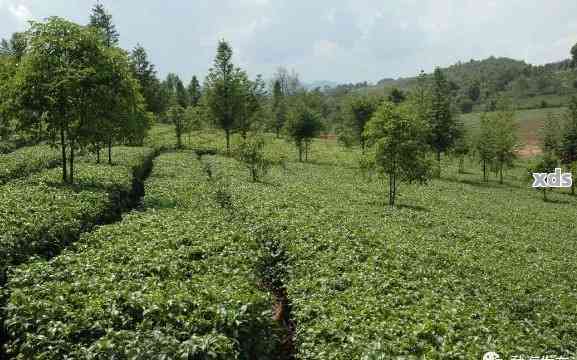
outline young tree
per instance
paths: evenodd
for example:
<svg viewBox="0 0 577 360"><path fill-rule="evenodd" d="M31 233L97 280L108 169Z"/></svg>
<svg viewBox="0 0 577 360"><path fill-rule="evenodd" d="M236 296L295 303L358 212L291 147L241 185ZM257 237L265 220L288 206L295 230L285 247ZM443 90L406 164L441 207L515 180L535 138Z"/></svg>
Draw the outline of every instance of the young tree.
<svg viewBox="0 0 577 360"><path fill-rule="evenodd" d="M193 107L198 105L201 97L201 87L199 82L196 76L193 76L187 88L187 90L189 98L189 102L190 106L194 106Z"/></svg>
<svg viewBox="0 0 577 360"><path fill-rule="evenodd" d="M104 7L100 2L96 2L98 3L93 7L91 12L89 26L95 28L101 35L105 45L110 48L118 45L119 39L119 35L112 21L112 15L107 12Z"/></svg>
<svg viewBox="0 0 577 360"><path fill-rule="evenodd" d="M363 154L365 151L365 139L364 135L365 127L375 112L377 108L377 100L364 96L362 97L353 97L351 100L349 105L353 123L353 127L358 138Z"/></svg>
<svg viewBox="0 0 577 360"><path fill-rule="evenodd" d="M239 112L242 105L242 95L240 89L239 75L241 72L236 69L232 62L233 51L229 44L223 40L219 42L217 53L214 63L207 76L204 87L208 106L219 127L225 132L227 152L230 152L230 136L234 129L236 124L236 117Z"/></svg>
<svg viewBox="0 0 577 360"><path fill-rule="evenodd" d="M573 185L571 189L573 196L575 193L575 180L577 180L577 175L574 171L577 167L577 97L572 97L567 111L565 115L565 124L563 127L563 133L560 146L561 163L571 170L574 178Z"/></svg>
<svg viewBox="0 0 577 360"><path fill-rule="evenodd" d="M457 122L457 131L459 135L456 140L453 149L453 154L457 157L458 161L458 171L460 174L464 173L464 165L466 156L470 155L471 149L471 142L470 138L469 133L466 129L462 121Z"/></svg>
<svg viewBox="0 0 577 360"><path fill-rule="evenodd" d="M276 134L277 139L280 137L280 133L285 124L287 117L288 111L287 106L286 99L283 93L281 82L279 80L275 80L274 82L272 94L272 109L274 120L274 127Z"/></svg>
<svg viewBox="0 0 577 360"><path fill-rule="evenodd" d="M393 88L388 96L388 101L391 102L395 104L399 104L406 100L406 96L404 92L401 90L397 88Z"/></svg>
<svg viewBox="0 0 577 360"><path fill-rule="evenodd" d="M544 153L543 157L537 161L528 168L528 174L530 179L533 180L533 173L553 173L558 166L559 160L556 156L550 153ZM548 187L544 187L539 189L543 191L543 197L544 201L548 201L547 196Z"/></svg>
<svg viewBox="0 0 577 360"><path fill-rule="evenodd" d="M288 135L296 144L299 154L299 161L302 162L304 152L306 162L308 160L308 152L310 143L313 138L318 135L321 129L320 115L312 110L304 104L298 104L289 117L285 127Z"/></svg>
<svg viewBox="0 0 577 360"><path fill-rule="evenodd" d="M438 169L438 174L440 177L441 169L441 154L450 150L453 146L457 136L456 119L452 110L451 91L449 83L440 68L436 68L433 75L433 80L431 92L431 99L430 128L431 129L429 142L437 157Z"/></svg>
<svg viewBox="0 0 577 360"><path fill-rule="evenodd" d="M477 134L475 144L476 150L482 165L483 175L483 179L486 183L488 180L487 170L493 163L495 159L496 145L496 141L494 135L493 123L487 113L482 113L480 120L480 128Z"/></svg>
<svg viewBox="0 0 577 360"><path fill-rule="evenodd" d="M186 115L185 108L181 106L181 105L177 103L169 108L168 113L168 117L175 127L175 131L177 142L177 149L182 149L182 135L185 133L187 125L186 122Z"/></svg>
<svg viewBox="0 0 577 360"><path fill-rule="evenodd" d="M256 136L252 138L245 138L238 147L236 151L236 158L245 164L249 170L253 182L257 182L264 177L270 168L271 162L264 156L264 149L265 143L263 138L259 136Z"/></svg>
<svg viewBox="0 0 577 360"><path fill-rule="evenodd" d="M417 182L424 183L431 177L431 166L426 154L429 148L426 142L428 127L426 123L420 121L415 110L411 104L403 104L396 106L388 101L379 106L375 114L366 126L365 135L369 144L374 145L375 153L375 164L382 172L388 176L389 184L389 204L394 207L397 194L397 181Z"/></svg>
<svg viewBox="0 0 577 360"><path fill-rule="evenodd" d="M491 115L495 117L493 121L495 144L495 163L499 176L499 180L500 184L503 184L503 171L505 166L511 166L515 156L515 150L517 143L516 130L516 125L514 119L514 112L510 110L501 110Z"/></svg>
<svg viewBox="0 0 577 360"><path fill-rule="evenodd" d="M558 118L549 112L545 123L541 131L541 140L542 148L544 153L548 153L556 155L559 154L562 134L561 131L561 125Z"/></svg>

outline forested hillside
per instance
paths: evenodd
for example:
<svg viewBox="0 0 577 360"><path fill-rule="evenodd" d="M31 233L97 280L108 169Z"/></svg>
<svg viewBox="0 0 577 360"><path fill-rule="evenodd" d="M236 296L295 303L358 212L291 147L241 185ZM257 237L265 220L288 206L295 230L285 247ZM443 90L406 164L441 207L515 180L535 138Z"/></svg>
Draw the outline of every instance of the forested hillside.
<svg viewBox="0 0 577 360"><path fill-rule="evenodd" d="M495 108L495 99L501 96L511 97L518 109L529 109L566 106L571 96L577 94L577 74L571 70L571 60L565 60L540 66L531 65L525 62L508 58L501 58L492 57L482 60L471 60L467 62L461 62L441 69L447 76L455 93L458 107L463 112L491 110ZM415 87L417 83L417 77L394 79L382 79L373 86L369 86L359 91L380 92L383 88L389 92L394 88L409 90Z"/></svg>

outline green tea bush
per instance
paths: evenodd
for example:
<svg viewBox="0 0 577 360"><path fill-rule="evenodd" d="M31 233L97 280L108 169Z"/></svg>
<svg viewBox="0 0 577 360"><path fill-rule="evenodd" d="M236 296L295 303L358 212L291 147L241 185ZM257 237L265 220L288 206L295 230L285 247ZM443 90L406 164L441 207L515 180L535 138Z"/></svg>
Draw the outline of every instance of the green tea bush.
<svg viewBox="0 0 577 360"><path fill-rule="evenodd" d="M7 154L0 154L0 185L5 183L13 179L25 177L30 174L41 170L56 166L60 163L60 156L57 150L47 145L37 145L22 148Z"/></svg>
<svg viewBox="0 0 577 360"><path fill-rule="evenodd" d="M154 169L146 185L145 204L150 207L147 211L129 214L122 222L100 227L92 233L85 234L75 246L48 262L38 261L16 268L8 284L11 290L6 325L10 339L7 352L14 357L56 359L67 358L164 358L233 359L264 359L277 358L277 332L271 320L270 295L258 289L253 278L247 239L232 223L223 221L222 212L205 192L208 180L202 171L202 164L188 153L164 154L156 159Z"/></svg>
<svg viewBox="0 0 577 360"><path fill-rule="evenodd" d="M0 256L9 264L22 262L32 255L53 256L82 233L97 224L107 222L119 217L122 210L127 207L133 187L133 176L144 168L152 155L152 151L145 149L116 149L117 154L122 154L122 163L114 166L92 164L80 162L76 170L76 182L74 186L65 186L61 184L59 168L48 170L32 175L26 179L11 182L0 187Z"/></svg>
<svg viewBox="0 0 577 360"><path fill-rule="evenodd" d="M506 357L522 354L572 356L577 352L577 333L573 276L577 266L572 259L577 252L575 227L564 220L565 214L574 210L575 202L558 202L553 205L535 201L524 180L518 187L482 187L471 182L478 174L458 175L472 183L434 179L429 190L406 184L399 209L386 209L381 182L359 178L358 170L336 167L294 164L289 174L275 167L268 176L273 185L253 183L241 164L231 159L216 157L212 165L230 181L229 189L235 200L235 212L248 214L233 220L239 229L247 226L247 218L253 224L269 224L274 230L268 231L279 244L270 249L284 249L289 265L283 272L270 274L274 280L280 277L287 290L297 328L297 359L369 359L405 357L470 359L481 358L486 351L495 351ZM263 257L271 264L274 259ZM551 229L558 229L552 237Z"/></svg>

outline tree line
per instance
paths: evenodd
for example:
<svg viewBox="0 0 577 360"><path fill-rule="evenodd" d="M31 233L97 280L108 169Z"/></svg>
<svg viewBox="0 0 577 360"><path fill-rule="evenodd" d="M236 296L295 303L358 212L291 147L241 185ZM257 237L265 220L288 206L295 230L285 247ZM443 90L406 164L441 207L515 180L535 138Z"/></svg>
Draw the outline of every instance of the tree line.
<svg viewBox="0 0 577 360"><path fill-rule="evenodd" d="M118 47L119 37L110 15L100 3L93 7L88 24L80 25L58 17L51 17L41 22L32 22L26 32L14 34L10 40L3 40L0 47L0 126L4 133L17 132L27 132L60 148L62 156L62 178L64 182L73 183L75 158L78 152L87 150L95 153L99 163L102 148L108 151L108 162L112 163L112 146L116 143L136 145L141 144L153 120L151 101L152 96L147 96L145 79L141 76L143 72L152 71L152 65L143 70L136 61L141 48L137 48L132 54Z"/></svg>
<svg viewBox="0 0 577 360"><path fill-rule="evenodd" d="M170 73L161 81L144 48L138 44L130 53L119 48L119 36L110 16L100 3L92 8L88 25L79 25L57 17L50 18L43 22L33 22L27 32L14 34L11 39L0 42L0 135L16 131L31 133L61 148L64 181L73 182L76 152L87 150L96 153L98 163L105 148L108 153L108 163L112 162L111 147L116 143L140 145L153 121L169 123L174 127L176 148L183 148L183 134L209 126L222 130L227 153L231 154L231 135L238 133L241 139L237 157L248 163L255 180L267 167L263 155L264 144L261 132L273 132L277 138L284 136L294 142L299 161L308 161L313 139L323 131L337 134L340 142L347 147L360 146L363 167L378 170L389 178L390 203L394 205L398 184L403 181L422 182L442 175L442 157L449 154L459 159L459 170L464 171L464 158L475 154L483 171L483 180L488 181L489 172L495 173L502 184L504 171L511 166L515 157L517 143L513 104L505 98L496 97L490 109L482 114L478 131L470 133L460 121L462 91L451 78L455 73L473 65L459 65L446 72L438 68L430 75L420 73L409 90L394 88L371 94L362 91L363 84L307 90L300 83L298 74L280 67L269 82L259 75L251 79L247 72L234 64L232 47L225 40L219 41L213 64L203 82L195 75L186 86L177 74ZM545 152L568 168L575 160L571 125L564 125L562 134L548 136L548 141L560 139ZM471 99L486 96L473 85L465 91ZM527 69L513 61L508 68L515 76ZM577 54L574 46L571 65L575 67ZM576 112L570 109L566 119L573 119Z"/></svg>

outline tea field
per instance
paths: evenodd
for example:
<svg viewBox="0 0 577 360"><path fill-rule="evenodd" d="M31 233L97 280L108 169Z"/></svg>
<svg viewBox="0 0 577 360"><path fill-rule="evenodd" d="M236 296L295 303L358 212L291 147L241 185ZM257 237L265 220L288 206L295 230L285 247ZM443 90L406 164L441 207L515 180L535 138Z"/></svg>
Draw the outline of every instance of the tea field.
<svg viewBox="0 0 577 360"><path fill-rule="evenodd" d="M505 184L483 183L479 165L469 160L465 174L458 174L456 161L445 157L442 177L424 186L402 184L397 208L387 206L386 181L358 169L359 153L329 140L314 140L309 161L299 164L295 147L283 139L267 138L266 153L274 165L261 182L252 182L247 167L224 152L224 135L211 131L192 134L181 151L174 151L174 136L170 126L156 126L142 148L117 148L125 157L113 166L95 163L88 155L79 163L77 188L57 186L58 170L41 161L25 176L9 177L0 188L3 259L9 259L3 292L5 357L53 359L385 359L401 357L431 359L479 359L490 350L503 356L577 356L577 227L577 199L565 191L552 192L545 203L541 194L531 189L523 161L506 173ZM135 178L145 182L143 190L134 191ZM198 149L214 149L215 155L201 155ZM138 205L126 203L141 195Z"/></svg>

